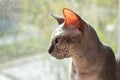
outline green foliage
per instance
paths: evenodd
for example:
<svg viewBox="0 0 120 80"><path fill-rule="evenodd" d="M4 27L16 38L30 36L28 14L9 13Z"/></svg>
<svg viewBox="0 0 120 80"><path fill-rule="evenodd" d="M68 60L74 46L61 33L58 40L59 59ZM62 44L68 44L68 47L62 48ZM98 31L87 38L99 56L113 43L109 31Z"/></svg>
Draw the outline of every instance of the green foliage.
<svg viewBox="0 0 120 80"><path fill-rule="evenodd" d="M9 14L5 14L10 17L8 18L11 20L16 23L11 23L13 27L13 28L9 27L9 30L7 27L7 31L3 31L9 38L9 35L18 34L29 34L31 37L22 41L18 42L14 42L9 44L0 46L0 60L6 60L6 58L8 58L13 59L13 58L27 55L40 54L43 52L47 52L47 48L49 44L50 39L50 35L52 31L55 27L53 26L57 25L57 23L50 15L51 13L55 13L61 15L62 15L62 8L66 7L70 8L74 10L83 17L89 22L93 25L99 35L100 38L103 42L108 44L113 48L114 52L117 52L117 35L115 29L116 31L117 19L117 9L118 5L117 0L18 0L14 2L14 0L10 2L8 1L9 5L8 6ZM24 25L30 25L32 26L32 30L36 29L36 27L38 28L40 32L39 36L31 35L34 34L36 31L37 33L37 30L33 31L29 30L30 27L29 26L25 29L27 30L22 30L25 28ZM115 27L114 28L112 31L106 31L106 27L110 24L111 24ZM19 20L17 20L13 19L14 16L19 18ZM5 0L0 0L0 3L3 3L4 1ZM112 37L112 33L113 34L115 35L113 39ZM14 3L14 6L10 7L10 5L13 5ZM0 14L0 16L5 16L2 14ZM11 31L12 32L10 34L9 31ZM5 9L0 9L3 10ZM16 16L19 15L21 16ZM112 42L109 41L111 40Z"/></svg>

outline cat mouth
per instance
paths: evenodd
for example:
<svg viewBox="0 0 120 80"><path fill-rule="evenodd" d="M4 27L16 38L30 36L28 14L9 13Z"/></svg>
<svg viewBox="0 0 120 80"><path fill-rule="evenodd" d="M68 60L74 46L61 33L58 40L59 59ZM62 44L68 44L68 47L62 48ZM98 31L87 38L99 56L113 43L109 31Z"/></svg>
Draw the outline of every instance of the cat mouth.
<svg viewBox="0 0 120 80"><path fill-rule="evenodd" d="M51 55L57 59L63 59L64 57L64 55L57 54L57 55L51 53Z"/></svg>
<svg viewBox="0 0 120 80"><path fill-rule="evenodd" d="M64 52L65 53L51 53L51 55L57 59L61 59L68 58L68 56L69 58L68 53Z"/></svg>
<svg viewBox="0 0 120 80"><path fill-rule="evenodd" d="M63 59L68 57L67 54L63 54L57 53L58 54L51 53L51 55L57 59Z"/></svg>
<svg viewBox="0 0 120 80"><path fill-rule="evenodd" d="M68 53L69 55L68 50L67 48L63 50L54 51L54 48L52 47L50 47L48 51L50 55L51 55L57 59L69 58L67 57L69 57Z"/></svg>

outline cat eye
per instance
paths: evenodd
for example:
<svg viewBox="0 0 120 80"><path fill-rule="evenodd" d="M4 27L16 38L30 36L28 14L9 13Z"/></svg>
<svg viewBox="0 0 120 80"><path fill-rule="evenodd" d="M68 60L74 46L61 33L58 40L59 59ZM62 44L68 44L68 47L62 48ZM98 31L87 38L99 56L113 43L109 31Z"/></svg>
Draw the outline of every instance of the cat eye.
<svg viewBox="0 0 120 80"><path fill-rule="evenodd" d="M61 48L60 47L59 40L59 38L56 38L54 42L56 50L57 49Z"/></svg>
<svg viewBox="0 0 120 80"><path fill-rule="evenodd" d="M59 38L56 38L55 40L55 44L57 44L59 42Z"/></svg>

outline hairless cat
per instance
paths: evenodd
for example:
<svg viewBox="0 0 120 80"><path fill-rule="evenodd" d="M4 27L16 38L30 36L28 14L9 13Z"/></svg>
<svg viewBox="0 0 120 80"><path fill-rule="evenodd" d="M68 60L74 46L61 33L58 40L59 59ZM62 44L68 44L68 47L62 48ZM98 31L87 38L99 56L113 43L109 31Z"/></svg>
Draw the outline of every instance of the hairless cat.
<svg viewBox="0 0 120 80"><path fill-rule="evenodd" d="M71 70L71 80L120 80L119 73L120 73L119 64L120 66L120 61L115 58L114 53L110 47L102 43L98 37L93 27L84 20L77 14L71 10L67 8L65 8L61 11L63 11L63 17L53 14L52 15L58 22L58 26L54 31L51 36L51 41L50 46L48 52L54 57L58 59L60 59L72 57Z"/></svg>

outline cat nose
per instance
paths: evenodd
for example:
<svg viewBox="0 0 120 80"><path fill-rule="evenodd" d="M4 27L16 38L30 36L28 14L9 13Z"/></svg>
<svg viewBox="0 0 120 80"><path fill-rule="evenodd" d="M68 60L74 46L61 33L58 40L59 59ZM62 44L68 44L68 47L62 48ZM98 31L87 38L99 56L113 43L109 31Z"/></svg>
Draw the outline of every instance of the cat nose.
<svg viewBox="0 0 120 80"><path fill-rule="evenodd" d="M52 51L49 47L48 52L50 55Z"/></svg>
<svg viewBox="0 0 120 80"><path fill-rule="evenodd" d="M49 53L51 54L54 48L53 44L49 47L48 52Z"/></svg>

